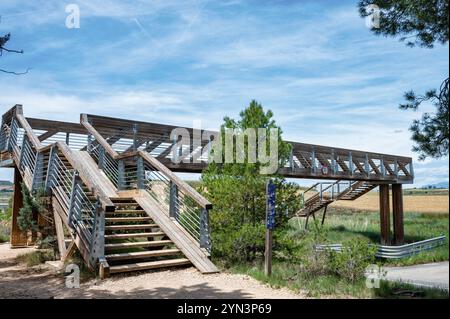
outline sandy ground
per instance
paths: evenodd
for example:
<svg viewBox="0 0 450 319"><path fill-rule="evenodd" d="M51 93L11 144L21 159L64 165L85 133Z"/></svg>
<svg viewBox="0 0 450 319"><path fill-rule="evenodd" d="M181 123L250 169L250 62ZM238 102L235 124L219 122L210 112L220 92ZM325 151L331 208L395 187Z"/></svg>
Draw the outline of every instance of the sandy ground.
<svg viewBox="0 0 450 319"><path fill-rule="evenodd" d="M403 196L404 202L404 211L407 212L432 213L438 213L449 214L449 196L445 195L436 195L430 196L423 195L419 196ZM379 211L379 202L378 193L369 193L353 201L346 201L342 200L334 203L330 206L359 209L363 209L369 211Z"/></svg>
<svg viewBox="0 0 450 319"><path fill-rule="evenodd" d="M93 280L81 284L80 288L65 288L65 278L61 275L57 275L48 267L41 266L31 269L19 264L15 260L16 256L30 251L33 249L10 249L8 244L0 244L0 298L87 298L91 299L104 298L173 298L194 299L209 298L219 299L228 298L255 298L272 299L283 298L288 299L305 297L301 294L297 294L287 289L274 289L262 284L247 276L223 273L207 275L203 275L193 268L188 268L164 271L142 272L138 274L119 275L103 280Z"/></svg>

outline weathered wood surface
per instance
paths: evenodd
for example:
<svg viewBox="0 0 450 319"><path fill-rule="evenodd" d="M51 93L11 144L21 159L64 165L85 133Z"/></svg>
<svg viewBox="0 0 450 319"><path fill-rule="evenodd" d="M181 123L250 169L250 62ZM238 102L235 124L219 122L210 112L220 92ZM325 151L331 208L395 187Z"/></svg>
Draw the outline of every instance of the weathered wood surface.
<svg viewBox="0 0 450 319"><path fill-rule="evenodd" d="M158 224L161 229L194 265L198 269L203 273L215 273L219 271L215 265L210 261L203 250L199 247L197 243L192 237L188 237L181 227L176 224L159 206L151 196L146 191L140 191L138 196L133 197L136 201L146 212L150 216L154 222ZM124 197L128 197L128 194L124 194Z"/></svg>

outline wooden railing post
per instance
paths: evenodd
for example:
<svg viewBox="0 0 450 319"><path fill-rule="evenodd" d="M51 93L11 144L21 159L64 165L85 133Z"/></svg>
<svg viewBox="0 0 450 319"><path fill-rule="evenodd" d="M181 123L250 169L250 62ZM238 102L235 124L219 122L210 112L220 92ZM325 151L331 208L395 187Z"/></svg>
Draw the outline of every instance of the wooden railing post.
<svg viewBox="0 0 450 319"><path fill-rule="evenodd" d="M105 247L105 214L98 200L97 203L94 218L94 226L92 232L92 240L90 244L90 259L91 265L94 269L102 257L104 257Z"/></svg>
<svg viewBox="0 0 450 319"><path fill-rule="evenodd" d="M367 175L367 177L370 177L370 168L368 154L366 154L365 157L365 171Z"/></svg>
<svg viewBox="0 0 450 319"><path fill-rule="evenodd" d="M313 146L311 153L311 169L313 174L315 174L317 170L316 159L316 154L315 149Z"/></svg>
<svg viewBox="0 0 450 319"><path fill-rule="evenodd" d="M353 175L354 173L354 166L352 152L349 152L349 165L350 175Z"/></svg>

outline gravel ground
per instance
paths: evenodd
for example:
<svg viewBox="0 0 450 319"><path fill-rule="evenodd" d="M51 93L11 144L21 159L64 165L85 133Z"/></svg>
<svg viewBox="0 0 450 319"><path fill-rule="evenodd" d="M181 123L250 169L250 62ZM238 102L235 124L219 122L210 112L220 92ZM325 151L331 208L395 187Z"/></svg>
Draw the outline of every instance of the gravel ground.
<svg viewBox="0 0 450 319"><path fill-rule="evenodd" d="M60 275L55 275L53 271L46 267L27 268L23 265L17 264L14 257L33 250L28 248L24 249L10 249L8 244L0 244L0 298L87 298L91 299L102 298L163 298L196 299L211 298L216 299L231 298L294 299L306 297L286 289L274 289L262 284L247 276L223 273L203 275L193 267L173 270L141 272L137 274L130 274L116 275L105 280L94 280L81 284L80 288L74 288L70 289L65 287L65 278Z"/></svg>

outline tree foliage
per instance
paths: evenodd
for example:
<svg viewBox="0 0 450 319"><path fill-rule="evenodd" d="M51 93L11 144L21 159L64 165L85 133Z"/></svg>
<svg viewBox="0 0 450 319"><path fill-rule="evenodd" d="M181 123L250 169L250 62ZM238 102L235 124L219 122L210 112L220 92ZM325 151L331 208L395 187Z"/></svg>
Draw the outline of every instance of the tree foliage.
<svg viewBox="0 0 450 319"><path fill-rule="evenodd" d="M436 42L443 44L448 43L449 33L448 21L449 9L449 4L448 0L363 0L358 3L360 15L365 18L373 13L370 5L376 5L380 10L379 23L379 27L372 27L372 31L377 35L381 35L394 37L399 36L401 41L406 41L407 46L419 46L428 48L432 48Z"/></svg>
<svg viewBox="0 0 450 319"><path fill-rule="evenodd" d="M296 197L297 188L295 184L289 183L276 174L270 175L261 175L259 169L262 163L252 163L246 155L244 163L210 163L202 175L202 180L205 194L213 204L214 209L211 211L210 218L211 231L213 242L213 253L230 261L250 261L263 252L264 244L264 225L266 210L266 199L265 188L269 177L277 184L277 211L278 215L276 221L278 226L282 226L290 215L295 212L298 207L298 201ZM225 116L220 134L224 134L226 128L231 128L240 131L250 128L278 129L280 133L278 145L279 167L283 166L290 155L291 146L282 140L281 131L273 119L273 114L270 110L265 113L260 103L252 101L248 107L240 113L240 117L238 121ZM248 149L248 140L245 140L245 149Z"/></svg>
<svg viewBox="0 0 450 319"><path fill-rule="evenodd" d="M400 36L400 41L405 41L408 46L412 47L417 46L427 48L433 48L436 43L447 44L449 40L449 0L363 0L358 3L360 15L365 18L373 13L373 5L377 5L380 10L379 19L379 25L372 27L371 31L375 34L393 37ZM404 94L406 103L400 105L400 109L408 109L417 110L423 102L428 101L432 103L437 110L433 113L425 113L422 118L414 121L410 128L414 142L413 151L419 153L419 159L423 160L427 157L438 158L448 155L449 137L449 120L448 105L449 81L448 76L442 83L439 90L433 89L422 95L418 95L411 90Z"/></svg>

